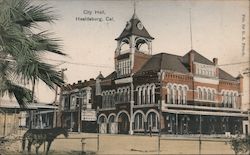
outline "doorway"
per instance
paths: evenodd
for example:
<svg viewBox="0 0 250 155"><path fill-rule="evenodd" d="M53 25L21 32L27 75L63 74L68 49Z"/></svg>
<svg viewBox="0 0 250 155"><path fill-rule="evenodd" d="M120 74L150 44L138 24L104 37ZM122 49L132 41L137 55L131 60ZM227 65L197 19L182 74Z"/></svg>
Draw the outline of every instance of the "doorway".
<svg viewBox="0 0 250 155"><path fill-rule="evenodd" d="M125 113L121 113L118 118L118 133L121 134L128 134L129 132L129 119L127 114Z"/></svg>

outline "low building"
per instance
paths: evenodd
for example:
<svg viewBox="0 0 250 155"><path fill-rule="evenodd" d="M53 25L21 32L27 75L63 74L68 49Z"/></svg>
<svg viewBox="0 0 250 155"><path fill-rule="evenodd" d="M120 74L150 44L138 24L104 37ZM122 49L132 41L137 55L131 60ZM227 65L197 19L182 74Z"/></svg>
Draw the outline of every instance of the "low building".
<svg viewBox="0 0 250 155"><path fill-rule="evenodd" d="M26 124L27 124L26 126L27 128L31 128L42 129L51 128L55 127L54 116L56 120L56 115L55 115L58 110L58 107L52 104L44 103L35 103L28 105L28 106L26 110L27 115ZM33 119L30 119L31 118Z"/></svg>
<svg viewBox="0 0 250 155"><path fill-rule="evenodd" d="M96 120L96 110L95 99L93 95L95 94L95 82L97 82L93 79L88 80L90 81L83 81L85 82L80 81L71 85L69 84L62 88L62 126L67 128L71 130L71 131L86 132L96 132L97 127Z"/></svg>
<svg viewBox="0 0 250 155"><path fill-rule="evenodd" d="M8 101L1 101L0 104L0 137L4 137L11 134L16 134L18 131L19 127L21 124L22 116L19 110L19 107L15 105L11 104L10 105Z"/></svg>

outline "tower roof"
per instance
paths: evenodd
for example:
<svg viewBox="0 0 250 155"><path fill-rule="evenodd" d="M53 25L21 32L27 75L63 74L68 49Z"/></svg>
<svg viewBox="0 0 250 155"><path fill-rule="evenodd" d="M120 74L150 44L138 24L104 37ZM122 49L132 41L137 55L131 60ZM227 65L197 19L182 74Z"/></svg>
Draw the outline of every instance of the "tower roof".
<svg viewBox="0 0 250 155"><path fill-rule="evenodd" d="M150 39L154 39L154 38L150 36L150 35L145 28L139 19L136 15L135 13L134 13L131 19L127 22L126 26L123 31L118 38L117 38L114 40L119 40L126 37L133 35L144 37Z"/></svg>
<svg viewBox="0 0 250 155"><path fill-rule="evenodd" d="M96 79L104 79L104 77L101 72L100 72L98 76L97 75Z"/></svg>

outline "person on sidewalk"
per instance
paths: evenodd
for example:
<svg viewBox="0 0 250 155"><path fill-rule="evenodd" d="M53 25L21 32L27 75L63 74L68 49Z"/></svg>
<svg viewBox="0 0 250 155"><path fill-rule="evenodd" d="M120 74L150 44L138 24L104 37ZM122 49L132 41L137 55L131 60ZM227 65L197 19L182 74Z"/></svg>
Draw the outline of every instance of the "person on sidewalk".
<svg viewBox="0 0 250 155"><path fill-rule="evenodd" d="M149 132L151 138L152 136L152 128L153 127L149 126Z"/></svg>

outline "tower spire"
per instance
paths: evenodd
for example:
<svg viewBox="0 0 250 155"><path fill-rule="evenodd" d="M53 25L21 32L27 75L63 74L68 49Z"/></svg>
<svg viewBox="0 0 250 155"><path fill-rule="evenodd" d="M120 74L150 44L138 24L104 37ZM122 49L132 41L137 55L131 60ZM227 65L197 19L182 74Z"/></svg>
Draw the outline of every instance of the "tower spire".
<svg viewBox="0 0 250 155"><path fill-rule="evenodd" d="M136 0L134 0L133 8L134 6L133 10L134 8L133 13L133 17L131 18L136 19L137 18L136 13Z"/></svg>
<svg viewBox="0 0 250 155"><path fill-rule="evenodd" d="M190 31L190 41L191 51L193 48L192 35L192 25L191 12L191 8L189 8L189 17Z"/></svg>
<svg viewBox="0 0 250 155"><path fill-rule="evenodd" d="M135 16L136 12L136 0L134 0L134 11L133 13Z"/></svg>

